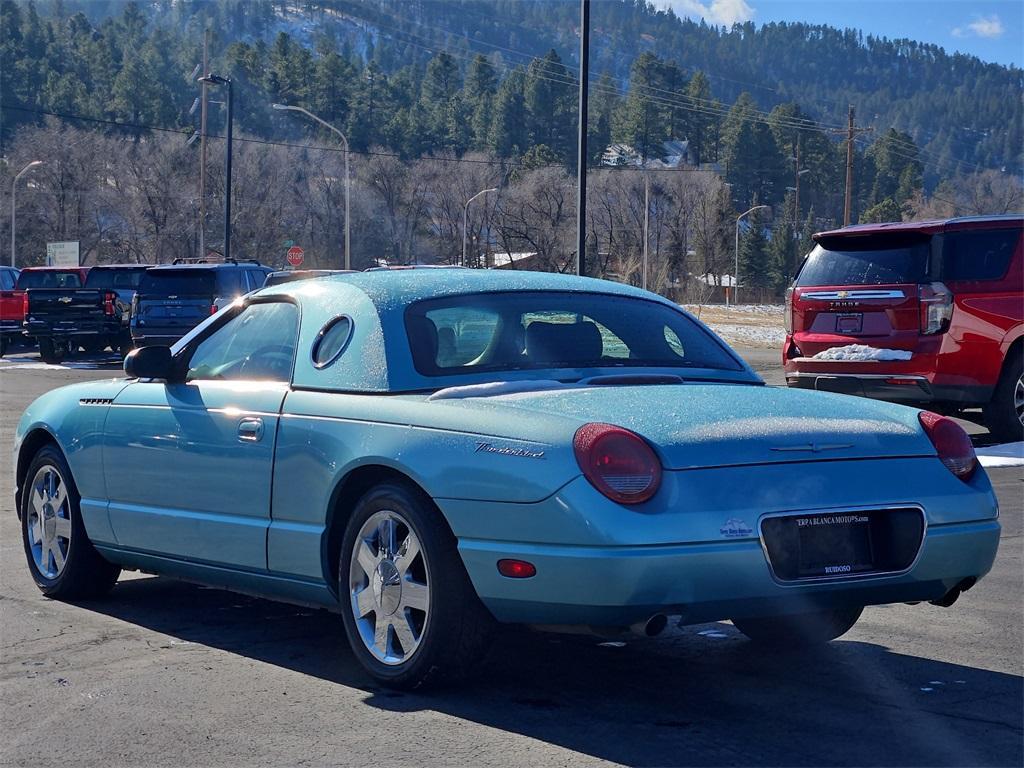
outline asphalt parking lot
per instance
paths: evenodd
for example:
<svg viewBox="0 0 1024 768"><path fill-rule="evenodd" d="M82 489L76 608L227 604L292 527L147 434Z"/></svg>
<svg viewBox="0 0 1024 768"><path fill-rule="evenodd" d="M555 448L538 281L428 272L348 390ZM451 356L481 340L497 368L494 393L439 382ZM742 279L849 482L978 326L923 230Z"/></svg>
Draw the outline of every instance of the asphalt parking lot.
<svg viewBox="0 0 1024 768"><path fill-rule="evenodd" d="M811 654L760 650L726 623L671 629L659 638L608 644L594 638L549 636L513 630L500 638L478 678L460 687L426 695L389 692L372 686L348 650L337 616L140 574L126 574L107 600L75 606L43 599L28 577L12 495L10 456L13 429L24 407L43 391L74 381L118 375L115 364L53 369L26 355L20 364L0 364L0 682L0 764L24 766L405 765L893 765L1021 765L1024 760L1022 628L1024 473L1020 467L989 470L1001 502L1003 531L1001 549L991 574L950 609L927 605L868 608L857 627L825 649ZM775 351L762 350L747 357L771 384L782 382Z"/></svg>

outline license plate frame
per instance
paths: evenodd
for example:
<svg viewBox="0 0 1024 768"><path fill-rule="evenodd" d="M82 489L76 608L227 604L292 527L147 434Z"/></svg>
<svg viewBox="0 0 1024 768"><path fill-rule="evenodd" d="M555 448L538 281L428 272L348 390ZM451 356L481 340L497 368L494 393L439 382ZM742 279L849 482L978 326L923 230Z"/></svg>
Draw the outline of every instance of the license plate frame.
<svg viewBox="0 0 1024 768"><path fill-rule="evenodd" d="M898 504L891 507L881 507L785 512L773 513L760 518L758 526L761 544L773 578L782 583L799 583L825 579L829 580L897 574L911 570L920 552L927 526L923 508L914 504Z"/></svg>
<svg viewBox="0 0 1024 768"><path fill-rule="evenodd" d="M836 334L853 335L862 333L863 327L863 313L845 313L836 315Z"/></svg>

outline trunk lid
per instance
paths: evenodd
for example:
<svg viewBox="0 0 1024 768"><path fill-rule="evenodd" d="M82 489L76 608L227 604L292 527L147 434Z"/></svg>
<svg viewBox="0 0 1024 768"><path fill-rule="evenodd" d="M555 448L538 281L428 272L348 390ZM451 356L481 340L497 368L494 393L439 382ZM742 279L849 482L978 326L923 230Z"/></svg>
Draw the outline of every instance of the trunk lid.
<svg viewBox="0 0 1024 768"><path fill-rule="evenodd" d="M133 322L140 329L151 335L164 334L170 335L175 334L182 335L199 323L209 317L214 300L212 296L185 296L181 295L163 296L149 296L138 294Z"/></svg>
<svg viewBox="0 0 1024 768"><path fill-rule="evenodd" d="M901 231L852 236L835 235L821 238L807 258L796 279L792 294L792 334L803 356L812 356L826 349L851 344L862 344L878 348L914 351L921 335L922 294L931 301L930 280L932 256L931 234Z"/></svg>
<svg viewBox="0 0 1024 768"><path fill-rule="evenodd" d="M29 289L27 293L28 299L28 307L27 318L38 320L70 320L80 318L98 318L104 316L104 292L99 290L81 289Z"/></svg>
<svg viewBox="0 0 1024 768"><path fill-rule="evenodd" d="M689 383L651 386L589 387L441 401L437 404L492 411L495 419L511 417L518 410L543 413L562 420L571 432L586 422L605 422L621 426L640 434L653 445L666 469L804 461L935 455L935 449L920 427L916 410L882 402L812 391L747 385Z"/></svg>

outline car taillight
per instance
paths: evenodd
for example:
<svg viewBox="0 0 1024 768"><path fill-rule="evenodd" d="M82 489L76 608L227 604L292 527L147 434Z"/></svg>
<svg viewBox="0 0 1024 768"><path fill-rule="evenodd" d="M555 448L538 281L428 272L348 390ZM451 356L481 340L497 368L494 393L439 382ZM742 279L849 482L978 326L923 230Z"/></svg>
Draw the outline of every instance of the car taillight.
<svg viewBox="0 0 1024 768"><path fill-rule="evenodd" d="M785 332L791 335L793 328L793 319L792 315L793 311L793 296L794 290L791 285L785 292L784 325Z"/></svg>
<svg viewBox="0 0 1024 768"><path fill-rule="evenodd" d="M928 284L922 284L919 288L920 314L920 333L925 334L935 334L943 332L947 329L953 310L953 296L950 290L941 282L933 282Z"/></svg>
<svg viewBox="0 0 1024 768"><path fill-rule="evenodd" d="M27 317L29 309L29 296L26 290L22 295L22 313L23 317Z"/></svg>
<svg viewBox="0 0 1024 768"><path fill-rule="evenodd" d="M104 295L104 311L106 315L111 316L115 315L115 309L116 293L108 291Z"/></svg>
<svg viewBox="0 0 1024 768"><path fill-rule="evenodd" d="M975 472L978 463L972 442L962 427L950 418L928 411L921 411L919 415L919 420L930 440L936 449L938 456L947 469L960 479L967 482Z"/></svg>
<svg viewBox="0 0 1024 768"><path fill-rule="evenodd" d="M574 438L574 450L577 461L587 480L606 497L622 504L637 504L649 500L657 491L660 485L662 470L660 462L651 447L638 435L621 427L602 423L588 423L578 429Z"/></svg>

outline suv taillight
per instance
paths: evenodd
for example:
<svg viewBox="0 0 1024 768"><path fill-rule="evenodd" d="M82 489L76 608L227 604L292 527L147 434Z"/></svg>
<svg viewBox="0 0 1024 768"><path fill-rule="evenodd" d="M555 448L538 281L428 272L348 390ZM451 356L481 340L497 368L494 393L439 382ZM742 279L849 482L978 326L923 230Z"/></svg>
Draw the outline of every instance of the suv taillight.
<svg viewBox="0 0 1024 768"><path fill-rule="evenodd" d="M936 450L939 458L949 471L965 483L971 478L977 467L977 460L973 445L967 433L953 419L928 411L921 411L918 419Z"/></svg>
<svg viewBox="0 0 1024 768"><path fill-rule="evenodd" d="M942 333L947 329L953 312L953 294L942 282L934 282L927 284L919 285L920 319L920 332L925 335Z"/></svg>
<svg viewBox="0 0 1024 768"><path fill-rule="evenodd" d="M784 329L787 334L791 334L793 330L793 298L794 288L791 286L786 289L785 294L784 323Z"/></svg>
<svg viewBox="0 0 1024 768"><path fill-rule="evenodd" d="M108 316L113 316L116 310L115 305L117 294L108 290L104 295L104 313Z"/></svg>
<svg viewBox="0 0 1024 768"><path fill-rule="evenodd" d="M652 449L639 435L620 427L603 423L588 423L577 429L573 442L576 459L585 477L600 492L611 500L624 504L636 504L644 502L654 496L660 486L662 470L660 462Z"/></svg>
<svg viewBox="0 0 1024 768"><path fill-rule="evenodd" d="M24 318L28 318L29 306L29 296L27 290L22 293L22 314Z"/></svg>

